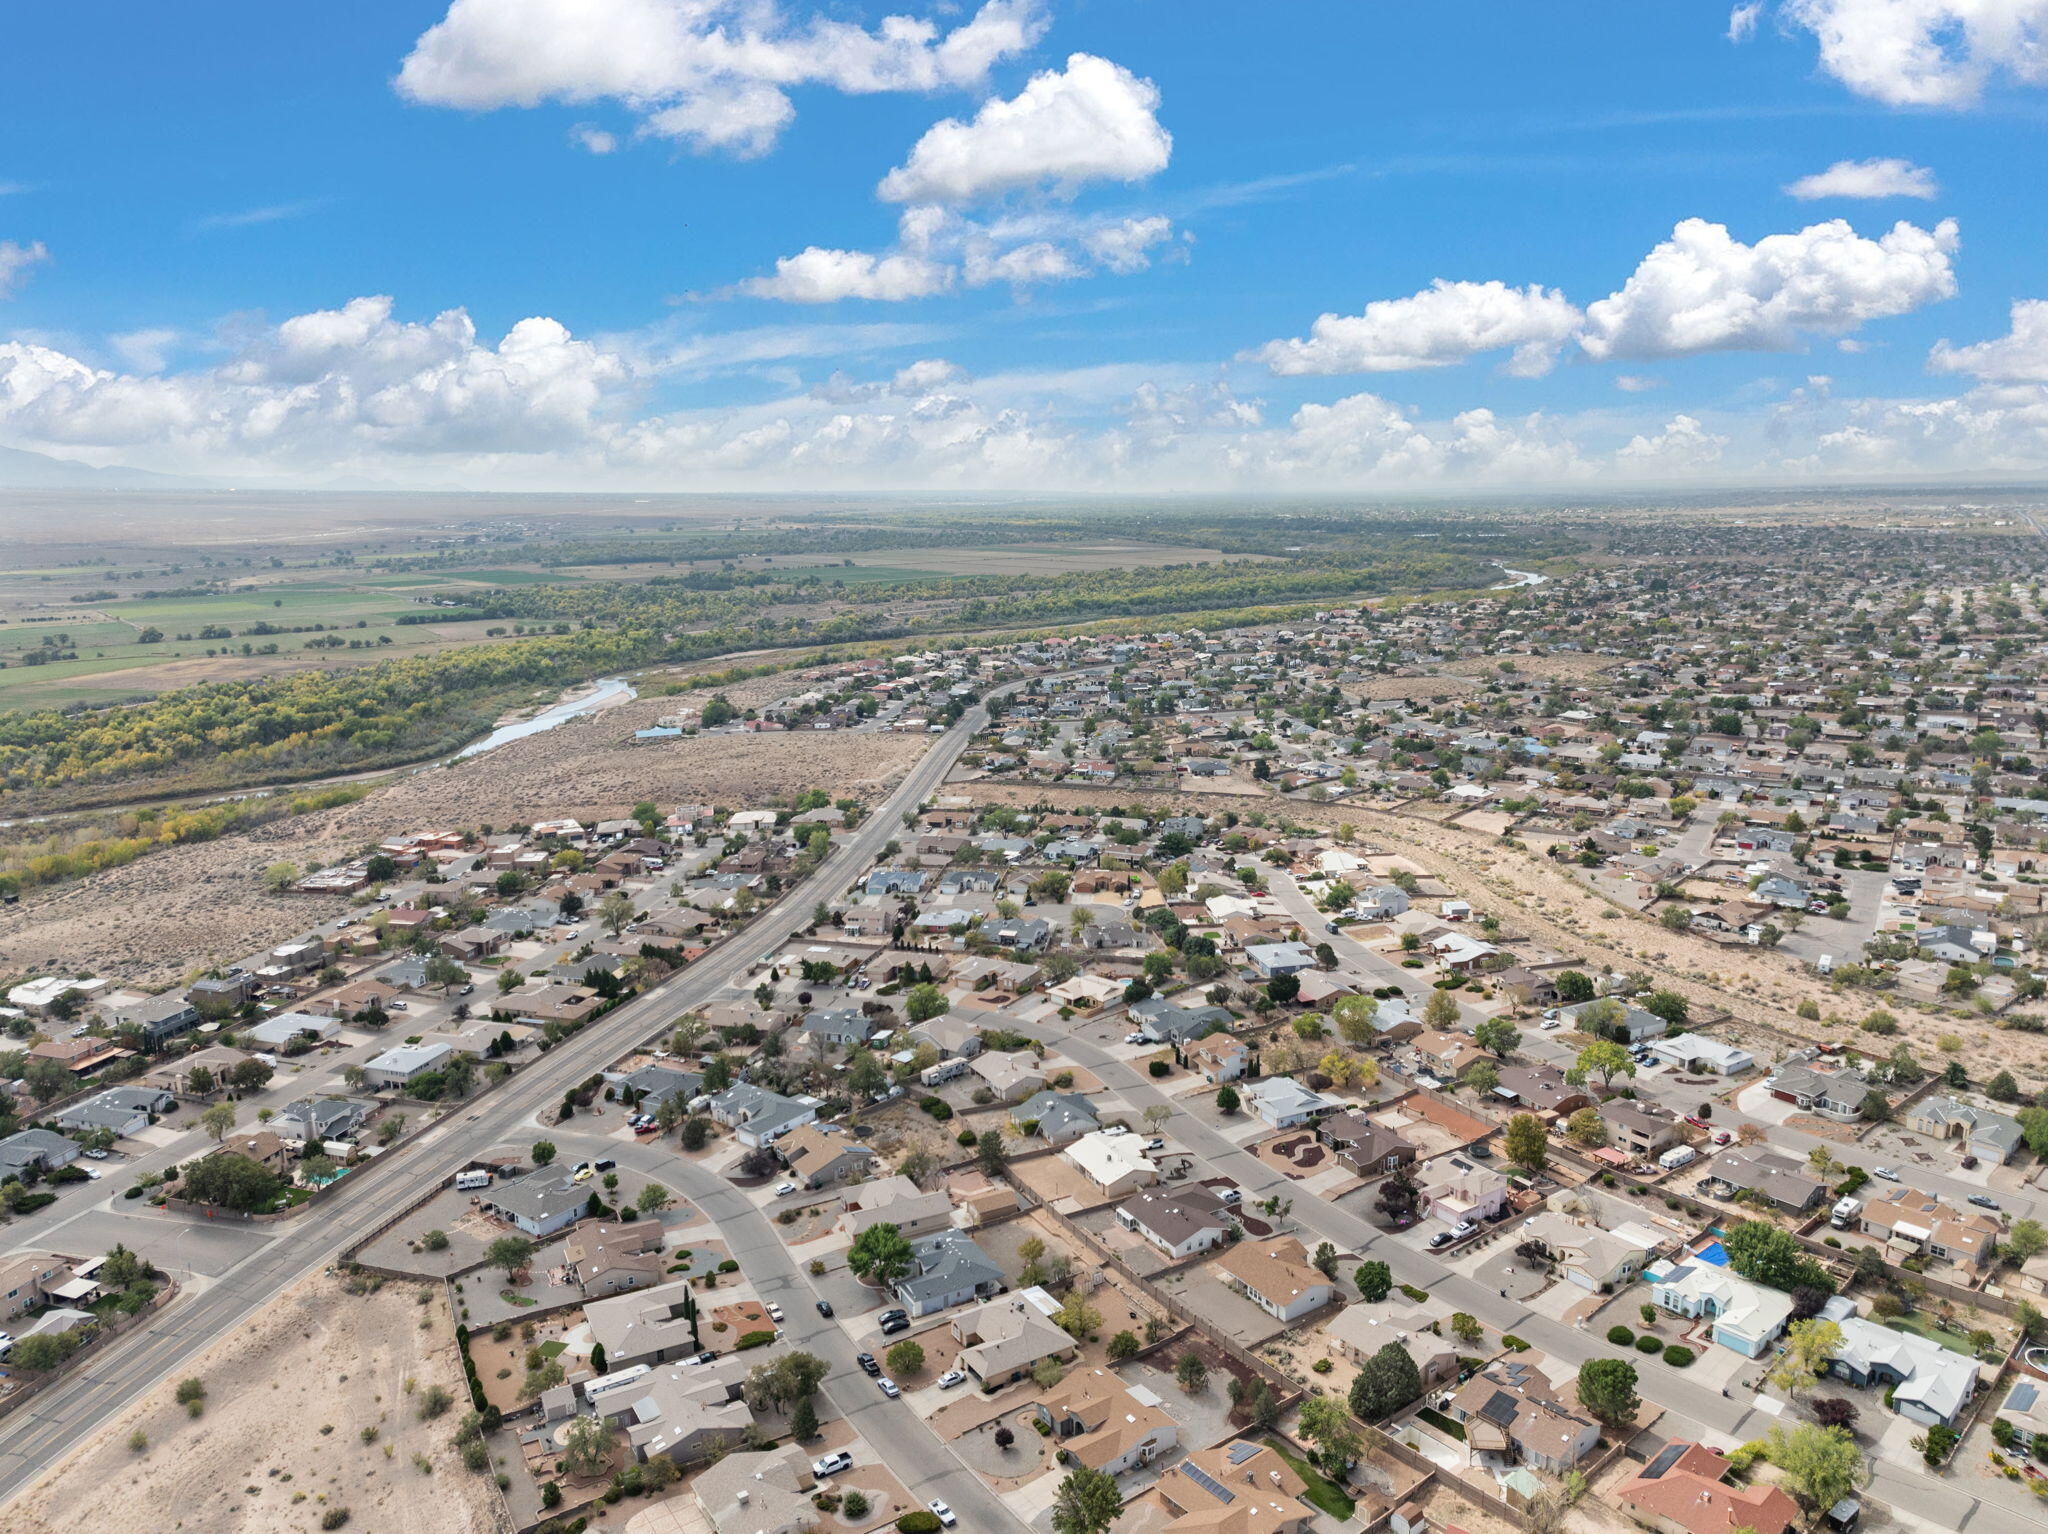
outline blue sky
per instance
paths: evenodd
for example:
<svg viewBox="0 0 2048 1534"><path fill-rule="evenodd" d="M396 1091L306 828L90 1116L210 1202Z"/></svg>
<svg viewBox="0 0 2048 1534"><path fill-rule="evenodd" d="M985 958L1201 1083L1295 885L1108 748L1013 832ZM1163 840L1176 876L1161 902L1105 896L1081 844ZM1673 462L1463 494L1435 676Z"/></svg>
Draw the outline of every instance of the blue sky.
<svg viewBox="0 0 2048 1534"><path fill-rule="evenodd" d="M18 8L0 155L0 445L199 475L426 485L690 488L1408 489L2037 475L2048 461L2048 314L2047 235L2048 0L1767 0L1760 5L1569 6L1014 0L940 6L697 0L444 0L413 5Z"/></svg>

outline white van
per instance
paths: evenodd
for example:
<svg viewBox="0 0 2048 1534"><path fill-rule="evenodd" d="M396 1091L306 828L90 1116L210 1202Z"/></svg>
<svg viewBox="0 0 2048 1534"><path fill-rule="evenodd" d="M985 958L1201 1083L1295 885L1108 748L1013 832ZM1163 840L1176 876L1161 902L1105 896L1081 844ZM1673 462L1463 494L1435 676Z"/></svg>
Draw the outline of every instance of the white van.
<svg viewBox="0 0 2048 1534"><path fill-rule="evenodd" d="M488 1170L478 1169L459 1172L454 1179L454 1185L457 1190L467 1191L487 1188L492 1185L492 1173Z"/></svg>
<svg viewBox="0 0 2048 1534"><path fill-rule="evenodd" d="M1659 1166L1667 1170L1683 1167L1697 1159L1697 1150L1689 1145L1675 1147L1663 1153L1658 1159Z"/></svg>

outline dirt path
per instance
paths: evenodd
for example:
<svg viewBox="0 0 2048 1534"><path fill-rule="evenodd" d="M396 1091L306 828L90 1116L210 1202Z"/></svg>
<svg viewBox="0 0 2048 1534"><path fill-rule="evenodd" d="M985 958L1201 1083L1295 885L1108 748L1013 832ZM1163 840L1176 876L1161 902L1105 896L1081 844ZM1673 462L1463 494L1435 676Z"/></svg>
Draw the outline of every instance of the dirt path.
<svg viewBox="0 0 2048 1534"><path fill-rule="evenodd" d="M484 1534L497 1528L489 1481L465 1469L449 1443L466 1401L449 1318L437 1292L423 1307L413 1286L388 1285L373 1296L353 1297L325 1275L307 1280L260 1311L253 1326L215 1346L190 1372L206 1385L205 1413L195 1420L174 1400L174 1380L149 1393L0 1514L0 1526L15 1534L188 1530L222 1534L311 1534L332 1507L350 1509L349 1528L427 1534ZM420 1395L436 1383L455 1393L457 1405L435 1421L419 1420ZM146 1436L147 1448L130 1448L131 1433ZM415 1455L426 1455L431 1470L417 1468Z"/></svg>

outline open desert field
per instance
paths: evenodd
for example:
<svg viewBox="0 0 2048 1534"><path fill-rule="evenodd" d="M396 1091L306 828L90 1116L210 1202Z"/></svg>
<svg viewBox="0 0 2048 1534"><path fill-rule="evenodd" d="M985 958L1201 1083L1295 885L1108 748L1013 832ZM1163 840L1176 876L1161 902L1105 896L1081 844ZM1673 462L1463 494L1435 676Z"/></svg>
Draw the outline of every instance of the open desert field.
<svg viewBox="0 0 2048 1534"><path fill-rule="evenodd" d="M875 801L925 752L930 737L912 734L813 732L696 736L639 747L621 743L677 703L672 699L639 699L453 765L407 775L354 804L167 851L47 892L31 892L0 914L0 963L9 969L84 968L161 986L209 964L236 960L345 909L339 900L270 894L262 888L261 871L274 862L333 862L388 834L433 828L507 827L564 815L588 820L623 815L644 798L662 805L699 801L737 807L787 799L812 786ZM772 696L780 676L746 684Z"/></svg>
<svg viewBox="0 0 2048 1534"><path fill-rule="evenodd" d="M404 1530L409 1534L481 1534L496 1527L489 1481L465 1469L449 1442L466 1403L451 1324L437 1292L422 1306L413 1287L388 1285L373 1295L356 1298L325 1274L307 1280L259 1310L255 1322L219 1344L179 1377L197 1377L207 1389L203 1415L193 1419L174 1399L175 1379L139 1398L74 1455L54 1466L0 1517L10 1534L76 1534L82 1530L202 1531L206 1534L312 1534L332 1507L349 1508L351 1529ZM454 1392L457 1405L433 1421L420 1421L416 1403L435 1384ZM131 1448L131 1435L140 1432L147 1446Z"/></svg>

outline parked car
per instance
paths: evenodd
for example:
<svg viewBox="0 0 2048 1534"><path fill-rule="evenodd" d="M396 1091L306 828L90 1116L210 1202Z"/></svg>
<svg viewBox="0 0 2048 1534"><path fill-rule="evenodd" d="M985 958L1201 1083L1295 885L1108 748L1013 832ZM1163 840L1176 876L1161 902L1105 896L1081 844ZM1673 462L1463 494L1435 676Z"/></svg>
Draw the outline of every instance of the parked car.
<svg viewBox="0 0 2048 1534"><path fill-rule="evenodd" d="M877 1378L877 1385L886 1398L897 1399L901 1395L900 1388L890 1379L885 1376Z"/></svg>
<svg viewBox="0 0 2048 1534"><path fill-rule="evenodd" d="M1146 1043L1146 1035L1141 1032L1134 1032L1125 1035L1124 1041L1125 1045L1134 1045Z"/></svg>
<svg viewBox="0 0 2048 1534"><path fill-rule="evenodd" d="M941 1390L953 1388L965 1382L967 1377L964 1371L955 1369L948 1371L940 1376L936 1383Z"/></svg>
<svg viewBox="0 0 2048 1534"><path fill-rule="evenodd" d="M1966 1201L1972 1205L1996 1211L2002 1207L1999 1202L1986 1194L1971 1195Z"/></svg>
<svg viewBox="0 0 2048 1534"><path fill-rule="evenodd" d="M842 1450L833 1453L814 1461L811 1467L814 1477L821 1480L852 1467L854 1459L849 1452Z"/></svg>
<svg viewBox="0 0 2048 1534"><path fill-rule="evenodd" d="M780 1306L770 1301L764 1307L771 1320L779 1326L784 1322L785 1316Z"/></svg>
<svg viewBox="0 0 2048 1534"><path fill-rule="evenodd" d="M574 1182L581 1183L589 1181L594 1175L594 1169L587 1164L575 1168L572 1179Z"/></svg>
<svg viewBox="0 0 2048 1534"><path fill-rule="evenodd" d="M1459 1222L1451 1231L1452 1239L1461 1239L1475 1233L1479 1227L1476 1221L1468 1219Z"/></svg>
<svg viewBox="0 0 2048 1534"><path fill-rule="evenodd" d="M856 1361L860 1368L871 1377L879 1377L881 1372L879 1364L870 1353L862 1352L857 1355Z"/></svg>
<svg viewBox="0 0 2048 1534"><path fill-rule="evenodd" d="M86 1149L83 1153L88 1159L101 1160L109 1159L111 1153L105 1148L95 1148Z"/></svg>
<svg viewBox="0 0 2048 1534"><path fill-rule="evenodd" d="M821 1317L832 1318L835 1312L829 1301L820 1299L816 1303L816 1310Z"/></svg>
<svg viewBox="0 0 2048 1534"><path fill-rule="evenodd" d="M882 1313L878 1319L880 1330L885 1335L908 1329L910 1322L907 1312L901 1309L892 1309Z"/></svg>
<svg viewBox="0 0 2048 1534"><path fill-rule="evenodd" d="M1695 1115L1686 1115L1684 1121L1693 1127L1704 1130L1710 1126L1705 1118Z"/></svg>
<svg viewBox="0 0 2048 1534"><path fill-rule="evenodd" d="M705 1350L684 1361L689 1365L705 1365L716 1361L717 1354L710 1350Z"/></svg>
<svg viewBox="0 0 2048 1534"><path fill-rule="evenodd" d="M786 1181L775 1187L773 1191L775 1196L785 1196L797 1192L797 1183Z"/></svg>
<svg viewBox="0 0 2048 1534"><path fill-rule="evenodd" d="M1890 1167L1880 1166L1872 1169L1872 1175L1877 1178L1892 1182L1900 1181L1897 1170Z"/></svg>
<svg viewBox="0 0 2048 1534"><path fill-rule="evenodd" d="M958 1521L952 1509L942 1500L934 1499L927 1503L928 1510L939 1519L942 1526L953 1527Z"/></svg>
<svg viewBox="0 0 2048 1534"><path fill-rule="evenodd" d="M1973 1155L1964 1155L1960 1161L1960 1166L1964 1169L1974 1169L1978 1164L1978 1158Z"/></svg>
<svg viewBox="0 0 2048 1534"><path fill-rule="evenodd" d="M1724 1146L1732 1142L1733 1135L1725 1129L1716 1131L1713 1136L1712 1143L1717 1146Z"/></svg>
<svg viewBox="0 0 2048 1534"><path fill-rule="evenodd" d="M1428 1245L1432 1250L1439 1249L1449 1244L1455 1239L1450 1231L1440 1231L1435 1233L1429 1238Z"/></svg>

